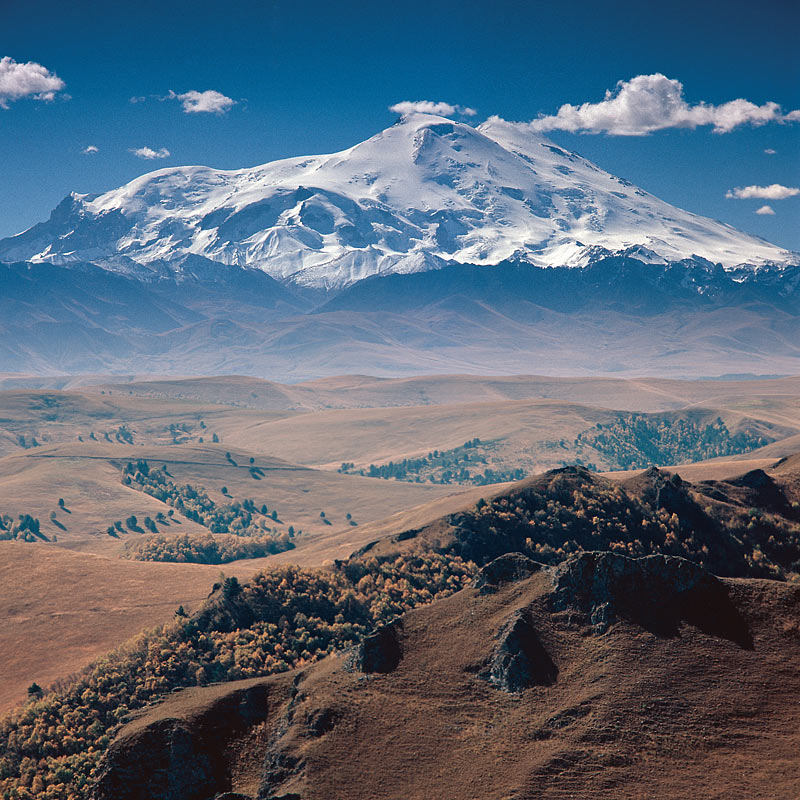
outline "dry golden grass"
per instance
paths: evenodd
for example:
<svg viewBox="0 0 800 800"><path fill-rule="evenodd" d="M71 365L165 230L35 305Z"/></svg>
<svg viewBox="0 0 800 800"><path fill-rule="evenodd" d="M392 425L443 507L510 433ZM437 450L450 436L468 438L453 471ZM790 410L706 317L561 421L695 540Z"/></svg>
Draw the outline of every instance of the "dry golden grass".
<svg viewBox="0 0 800 800"><path fill-rule="evenodd" d="M59 545L91 552L118 556L125 542L142 534L127 532L116 539L105 533L108 526L133 514L140 520L169 508L158 500L121 483L121 467L130 460L144 459L154 466L166 465L176 483L204 487L215 502L222 503L249 498L278 511L279 520L270 524L287 531L289 524L305 532L296 542L301 548L316 535L351 527L346 515L361 524L457 491L460 487L378 480L316 470L237 450L226 451L223 445L134 446L118 444L81 443L29 450L0 459L0 495L3 511L11 514L28 513L40 519L42 532L49 537L57 536ZM207 533L206 529L176 513L179 523L162 529L166 533ZM250 472L250 456L265 475L256 480ZM58 499L63 498L68 511L59 510ZM49 519L50 511L57 511L57 525ZM228 451L236 466L225 458ZM320 511L331 524L324 523Z"/></svg>
<svg viewBox="0 0 800 800"><path fill-rule="evenodd" d="M0 666L3 677L0 687L0 711L24 700L26 687L34 681L44 686L77 671L142 630L170 619L181 603L190 612L208 595L222 567L187 564L164 564L124 561L86 553L78 553L50 545L0 540ZM253 561L224 565L225 572L244 578L263 567L263 561Z"/></svg>

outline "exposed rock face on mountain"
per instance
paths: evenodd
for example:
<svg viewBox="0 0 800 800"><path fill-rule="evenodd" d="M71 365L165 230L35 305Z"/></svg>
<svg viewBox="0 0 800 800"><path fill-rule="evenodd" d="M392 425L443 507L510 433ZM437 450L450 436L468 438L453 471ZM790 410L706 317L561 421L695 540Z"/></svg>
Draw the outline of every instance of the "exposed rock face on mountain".
<svg viewBox="0 0 800 800"><path fill-rule="evenodd" d="M496 587L487 594L475 586L405 615L393 632L403 654L392 670L354 671L350 655L334 655L303 671L239 684L188 690L126 727L108 752L93 797L97 799L210 800L214 797L308 800L345 796L350 800L383 797L426 798L558 798L721 797L797 797L800 781L793 766L800 741L800 717L795 700L800 684L795 664L800 657L800 594L795 586L773 581L716 578L695 565L675 557L630 558L608 553L585 553L554 567L532 567L520 557L508 557L483 569ZM241 714L243 699L261 692L257 713ZM202 738L216 720L216 741ZM216 772L204 766L221 758L224 768ZM150 759L159 769L138 773ZM218 711L238 707L239 716ZM184 732L168 740L165 730Z"/></svg>
<svg viewBox="0 0 800 800"><path fill-rule="evenodd" d="M481 594L487 594L497 591L502 585L518 581L528 577L542 568L542 564L519 553L514 552L500 556L491 561L480 570L473 580L473 586L479 590Z"/></svg>
<svg viewBox="0 0 800 800"><path fill-rule="evenodd" d="M157 720L139 720L129 725L124 745L109 752L99 776L97 797L137 800L183 800L212 798L230 788L230 769L242 740L262 726L284 699L281 693L262 681L244 681L231 688L207 690L202 697L191 690L176 699L185 713L180 717L165 715ZM273 691L279 696L276 702L270 696Z"/></svg>
<svg viewBox="0 0 800 800"><path fill-rule="evenodd" d="M406 274L437 269L449 263L492 265L511 259L541 266L582 266L605 254L625 254L656 265L697 256L725 266L799 263L799 256L712 220L680 210L521 126L492 119L477 128L441 117L413 113L377 135L340 153L286 159L250 169L223 171L197 166L170 168L143 175L126 185L98 196L71 194L54 210L49 220L0 243L0 261L45 260L55 263L91 261L121 273L144 275L164 268L180 270L180 259L191 254L224 264L263 270L274 278L314 287L342 287L373 275Z"/></svg>
<svg viewBox="0 0 800 800"><path fill-rule="evenodd" d="M558 670L540 640L532 617L523 611L516 613L500 631L497 636L498 642L486 666L480 674L496 687L510 693L518 692L536 685L552 685L556 681Z"/></svg>
<svg viewBox="0 0 800 800"><path fill-rule="evenodd" d="M402 630L402 622L396 621L381 627L371 635L365 637L357 649L353 661L354 667L365 673L387 673L393 671L399 663L402 656L401 640Z"/></svg>

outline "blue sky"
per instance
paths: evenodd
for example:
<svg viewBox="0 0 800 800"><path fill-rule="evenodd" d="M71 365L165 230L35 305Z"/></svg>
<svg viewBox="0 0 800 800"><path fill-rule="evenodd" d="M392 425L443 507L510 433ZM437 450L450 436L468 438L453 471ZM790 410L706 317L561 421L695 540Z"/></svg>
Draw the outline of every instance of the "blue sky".
<svg viewBox="0 0 800 800"><path fill-rule="evenodd" d="M759 109L769 102L779 103L783 114L800 108L800 58L795 38L800 27L800 4L792 0L707 2L547 2L408 0L402 3L261 0L104 2L33 0L0 0L0 55L17 65L34 62L64 83L51 100L9 95L0 111L0 236L15 233L44 218L69 191L96 193L113 188L150 169L179 164L205 164L226 169L250 166L286 156L335 151L361 141L395 121L387 106L402 100L444 101L477 109L474 123L495 114L517 122L555 115L563 104L599 103L619 82L657 73L682 83L687 106L717 106L742 97ZM549 130L553 139L674 204L722 220L781 245L800 250L800 193L780 199L780 189L741 199L725 197L737 187L800 187L800 122L772 122L756 127L744 122L726 133L713 133L711 125L668 127L643 136ZM236 102L221 113L185 113L192 97L162 99L211 89ZM144 159L131 152L143 148L169 157ZM775 213L754 213L766 205ZM592 107L582 118L595 119Z"/></svg>

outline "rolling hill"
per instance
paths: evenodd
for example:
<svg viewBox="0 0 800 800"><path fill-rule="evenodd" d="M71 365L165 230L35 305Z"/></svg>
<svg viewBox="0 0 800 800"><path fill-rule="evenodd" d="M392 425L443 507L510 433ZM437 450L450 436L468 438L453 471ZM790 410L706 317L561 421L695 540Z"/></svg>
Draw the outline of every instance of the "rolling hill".
<svg viewBox="0 0 800 800"><path fill-rule="evenodd" d="M794 450L798 427L795 378L754 381L680 381L450 376L388 380L359 376L346 376L298 385L285 385L245 378L185 379L109 384L66 391L17 389L0 393L0 515L32 514L48 542L0 541L6 576L1 602L9 624L1 651L8 655L3 705L18 703L33 680L45 684L82 667L142 629L169 620L179 605L195 609L221 572L243 578L287 563L322 567L371 543L422 528L504 491L507 485L487 486L407 480L387 480L337 473L343 461L357 461L359 468L422 457L438 448L447 458L486 455L496 470L534 472L574 460L579 455L572 442L580 435L634 412L659 421L724 419L731 432L751 430L779 438L762 448L675 469L692 483L767 467ZM209 537L208 528L181 513L166 518L171 506L122 481L124 465L141 460L166 469L174 482L201 489L219 507L251 498L270 512L256 517L285 536L290 525L298 532L293 549L265 557L214 565L185 563L159 564L118 558L154 535L144 524L149 517L163 538ZM565 440L568 449L548 447L553 440ZM462 446L477 437L482 443L471 450ZM132 515L138 519L134 531L124 522ZM113 537L106 529L120 521Z"/></svg>
<svg viewBox="0 0 800 800"><path fill-rule="evenodd" d="M592 553L572 558L553 571L530 561L518 574L496 579L502 559L489 565L471 588L407 614L365 641L358 651L332 656L314 666L283 675L182 692L123 728L106 756L92 797L98 800L161 800L175 796L195 800L228 791L231 798L326 798L346 792L349 798L564 798L719 797L728 793L755 798L792 797L800 788L794 765L798 745L795 660L799 657L797 591L771 581L717 579L679 559L652 556L644 560ZM604 603L605 624L598 624L596 611Z"/></svg>
<svg viewBox="0 0 800 800"><path fill-rule="evenodd" d="M797 456L763 471L691 484L654 468L620 484L573 467L536 476L430 523L376 542L321 572L282 566L241 583L230 578L220 582L200 609L138 639L2 722L0 738L8 742L5 787L18 786L23 753L47 752L39 773L48 786L60 776L98 797L198 798L233 790L248 796L328 796L330 781L348 780L346 763L363 772L371 742L390 747L401 763L420 756L415 720L428 720L433 733L409 796L435 791L474 794L501 751L510 765L504 774L523 794L531 783L555 796L564 786L587 797L609 792L608 776L620 797L637 796L644 781L656 795L692 783L701 796L713 797L725 775L742 782L734 765L757 757L761 770L748 772L748 792L757 797L790 791L796 776L787 766L796 743L791 679L797 630L796 590L785 580L800 563L797 521L800 475ZM56 727L67 718L86 746L35 733L43 715ZM257 680L191 691L149 711L144 705L182 688L243 677ZM367 796L397 790L384 772L362 784ZM466 783L454 783L439 747L473 765L458 770ZM351 738L369 719L377 726L358 748ZM139 717L109 749L109 738L132 713ZM358 650L311 665L319 656L360 643ZM338 742L352 754L350 760L332 757ZM263 681L258 675L301 668ZM427 606L397 620L397 615L421 604ZM646 766L630 756L646 751ZM156 765L142 781L142 764ZM433 681L439 692L418 692Z"/></svg>

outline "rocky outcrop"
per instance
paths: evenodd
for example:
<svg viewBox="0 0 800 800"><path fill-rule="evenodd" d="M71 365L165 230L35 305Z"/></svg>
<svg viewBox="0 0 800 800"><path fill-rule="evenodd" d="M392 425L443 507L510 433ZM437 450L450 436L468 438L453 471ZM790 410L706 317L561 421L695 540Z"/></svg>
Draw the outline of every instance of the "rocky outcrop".
<svg viewBox="0 0 800 800"><path fill-rule="evenodd" d="M553 593L548 598L550 610L557 612L575 612L593 627L596 633L604 633L618 620L627 619L658 635L675 636L682 621L692 624L708 633L730 639L746 647L752 645L749 633L731 600L723 583L700 566L681 557L658 555L635 558L607 552L585 552L567 560L552 570Z"/></svg>
<svg viewBox="0 0 800 800"><path fill-rule="evenodd" d="M622 798L678 796L676 787L692 786L697 797L742 796L795 797L796 779L785 768L797 755L798 617L799 592L786 582L718 579L703 568L676 556L629 557L605 551L579 553L553 568L512 553L486 565L471 588L418 609L374 632L362 645L294 672L230 685L207 686L178 693L127 726L105 756L95 800L271 800L466 797L540 797ZM742 774L743 757L770 770ZM759 647L752 651L746 619L753 627Z"/></svg>
<svg viewBox="0 0 800 800"><path fill-rule="evenodd" d="M113 743L107 752L91 796L92 800L208 800L212 798L231 800L247 797L231 791L228 744L253 726L266 720L269 712L268 691L266 684L258 684L229 692L214 702L186 716L166 716L121 736Z"/></svg>
<svg viewBox="0 0 800 800"><path fill-rule="evenodd" d="M514 615L498 635L498 643L492 654L490 662L483 674L496 688L512 693L521 691L535 685L551 686L556 680L559 671L542 644L531 619L524 611Z"/></svg>
<svg viewBox="0 0 800 800"><path fill-rule="evenodd" d="M399 619L382 626L372 634L365 637L356 650L353 665L357 670L366 673L388 673L393 671L399 663L402 657L402 649L400 635L402 631L402 623Z"/></svg>

